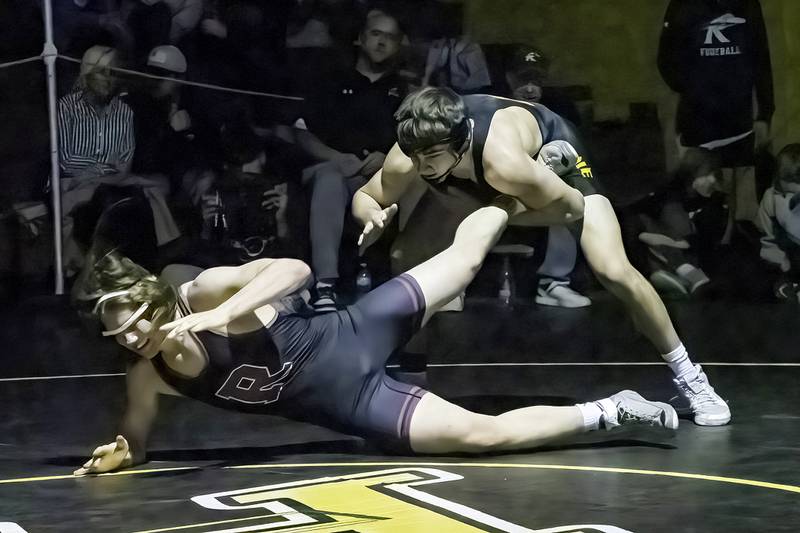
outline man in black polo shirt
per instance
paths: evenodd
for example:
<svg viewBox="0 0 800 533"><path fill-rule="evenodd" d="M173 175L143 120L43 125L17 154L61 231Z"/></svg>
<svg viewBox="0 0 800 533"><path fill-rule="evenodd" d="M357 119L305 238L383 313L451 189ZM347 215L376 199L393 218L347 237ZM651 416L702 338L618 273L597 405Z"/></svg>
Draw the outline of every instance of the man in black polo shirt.
<svg viewBox="0 0 800 533"><path fill-rule="evenodd" d="M297 138L299 146L318 163L304 171L303 180L311 190L310 237L312 249L312 266L317 282L313 304L317 311L326 312L336 310L335 285L339 277L338 266L339 252L346 211L354 192L382 167L385 155L395 141L395 123L393 115L406 93L405 85L395 71L396 60L404 36L395 17L383 11L373 10L368 13L357 41L358 51L354 68L328 76L308 97L308 106L302 120L298 121Z"/></svg>

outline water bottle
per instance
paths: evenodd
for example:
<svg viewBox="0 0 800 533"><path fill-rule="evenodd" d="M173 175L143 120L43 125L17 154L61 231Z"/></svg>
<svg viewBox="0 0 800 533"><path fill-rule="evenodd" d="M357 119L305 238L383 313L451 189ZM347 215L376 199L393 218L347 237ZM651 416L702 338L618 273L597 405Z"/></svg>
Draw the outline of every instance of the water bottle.
<svg viewBox="0 0 800 533"><path fill-rule="evenodd" d="M367 263L360 263L361 268L358 273L356 277L356 291L358 298L369 292L372 288L372 279L371 274L367 267Z"/></svg>
<svg viewBox="0 0 800 533"><path fill-rule="evenodd" d="M504 256L503 261L501 275L501 285L498 294L498 298L504 307L510 307L514 304L512 300L514 292L514 279L513 274L508 256Z"/></svg>

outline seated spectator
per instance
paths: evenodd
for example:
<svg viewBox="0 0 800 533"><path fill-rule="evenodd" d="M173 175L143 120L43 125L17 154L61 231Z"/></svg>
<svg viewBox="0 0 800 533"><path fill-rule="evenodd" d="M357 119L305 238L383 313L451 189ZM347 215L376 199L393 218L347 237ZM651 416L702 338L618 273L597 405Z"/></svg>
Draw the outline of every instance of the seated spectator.
<svg viewBox="0 0 800 533"><path fill-rule="evenodd" d="M363 9L365 2L358 0L297 0L290 12L286 43L288 48L325 48L345 45L351 43L361 29L357 26L365 13Z"/></svg>
<svg viewBox="0 0 800 533"><path fill-rule="evenodd" d="M550 61L538 48L528 45L519 45L512 53L506 67L506 81L508 85L511 97L518 100L534 103L541 103L578 127L582 126L580 115L574 102L565 98L551 88L546 86L548 77Z"/></svg>
<svg viewBox="0 0 800 533"><path fill-rule="evenodd" d="M170 31L172 23L172 15L168 6L162 2L151 4L135 0L124 0L122 15L133 38L133 49L131 53L131 63L135 69L145 69L149 52L154 48L165 43L170 43Z"/></svg>
<svg viewBox="0 0 800 533"><path fill-rule="evenodd" d="M54 36L54 42L60 53L73 56L77 56L93 44L98 44L98 33L106 33L109 37L107 44L115 43L119 46L126 48L131 44L133 38L117 7L117 2L110 2L102 0L62 0L52 2L53 18L56 22L53 26ZM86 40L91 39L91 44Z"/></svg>
<svg viewBox="0 0 800 533"><path fill-rule="evenodd" d="M144 9L142 10L147 14L147 8L151 8L163 3L169 9L170 19L170 24L168 36L170 44L177 44L189 33L196 28L202 17L204 8L203 4L203 0L139 0Z"/></svg>
<svg viewBox="0 0 800 533"><path fill-rule="evenodd" d="M166 203L162 186L129 174L135 148L133 112L118 94L117 83L113 70L118 64L118 54L115 49L103 46L95 46L86 51L82 59L80 75L74 90L59 100L58 111L59 152L62 175L60 180L62 211L65 217L63 225L64 245L64 262L68 275L77 271L82 264L83 254L72 236L72 210L78 205L90 200L98 186L104 184L119 186L141 186L153 209L159 244L169 242L179 235Z"/></svg>
<svg viewBox="0 0 800 533"><path fill-rule="evenodd" d="M459 93L465 94L486 92L492 83L486 59L481 46L467 37L459 37L438 39L432 43L428 51L425 70L422 80L422 85L447 86Z"/></svg>
<svg viewBox="0 0 800 533"><path fill-rule="evenodd" d="M567 228L562 226L548 227L544 261L537 271L538 285L535 301L542 305L573 308L584 307L591 304L591 300L570 287L570 277L575 268L578 256L577 241ZM541 103L570 120L578 117L575 105L568 101L547 99L543 86L547 77L549 63L541 51L531 46L521 45L514 52L506 70L506 77L510 90L509 96L515 99L532 103Z"/></svg>
<svg viewBox="0 0 800 533"><path fill-rule="evenodd" d="M780 151L777 157L778 167L773 186L767 189L761 201L759 211L759 222L764 235L761 240L760 256L775 269L777 280L774 286L775 296L781 300L800 303L800 144L789 144Z"/></svg>
<svg viewBox="0 0 800 533"><path fill-rule="evenodd" d="M129 168L135 148L132 110L120 97L117 90L117 79L111 70L119 64L118 53L113 47L95 46L88 49L83 57L75 90L60 99L58 108L59 154L63 177L79 179L126 173Z"/></svg>
<svg viewBox="0 0 800 533"><path fill-rule="evenodd" d="M165 194L169 195L177 190L182 182L183 175L196 164L199 158L193 143L194 137L191 114L181 103L181 86L174 81L143 78L139 90L132 91L127 100L134 113L136 148L131 170L132 174L161 183ZM154 47L148 55L147 65L149 73L171 79L183 79L187 71L187 62L181 51L172 44Z"/></svg>
<svg viewBox="0 0 800 533"><path fill-rule="evenodd" d="M641 200L628 208L638 219L643 230L638 236L639 241L646 245L651 266L650 281L659 292L673 296L684 297L696 295L710 283L710 279L699 265L699 259L696 252L699 248L712 246L724 229L724 225L714 228L714 221L725 200L717 180L718 166L716 154L709 151L697 150L687 154L680 166L668 182L657 186ZM698 235L698 224L702 230L702 235Z"/></svg>
<svg viewBox="0 0 800 533"><path fill-rule="evenodd" d="M271 129L261 129L267 133L267 138L259 136L250 122L242 116L225 123L220 134L221 150L224 160L213 180L203 185L204 189L195 196L202 220L197 255L192 262L209 266L244 263L260 257L298 257L301 252L296 235L297 229L290 219L290 212L296 210L294 185L300 172L295 163L297 155L293 146L274 135Z"/></svg>
<svg viewBox="0 0 800 533"><path fill-rule="evenodd" d="M354 68L328 76L307 98L308 108L296 127L297 142L307 155L319 163L304 170L303 181L310 189L310 237L312 249L312 267L317 280L314 306L319 312L334 311L337 305L335 288L339 277L339 255L347 208L354 192L381 168L385 155L395 141L395 123L393 115L407 91L395 68L403 34L396 18L385 12L373 10L367 16L357 42L358 50Z"/></svg>

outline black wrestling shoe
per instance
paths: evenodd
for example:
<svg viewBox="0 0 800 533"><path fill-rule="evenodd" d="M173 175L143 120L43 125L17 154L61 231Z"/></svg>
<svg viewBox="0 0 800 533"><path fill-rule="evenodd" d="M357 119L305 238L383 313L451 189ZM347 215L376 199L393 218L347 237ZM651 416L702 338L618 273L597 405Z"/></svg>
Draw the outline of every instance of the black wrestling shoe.
<svg viewBox="0 0 800 533"><path fill-rule="evenodd" d="M322 313L335 312L338 308L337 296L333 285L324 285L322 286L317 286L315 290L315 298L311 304L317 313Z"/></svg>

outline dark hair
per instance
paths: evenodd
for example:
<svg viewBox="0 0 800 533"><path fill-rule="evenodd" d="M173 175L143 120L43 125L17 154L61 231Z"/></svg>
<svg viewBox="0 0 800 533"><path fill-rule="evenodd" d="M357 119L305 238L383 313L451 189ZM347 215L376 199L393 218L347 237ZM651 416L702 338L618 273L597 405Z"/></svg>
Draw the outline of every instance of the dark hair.
<svg viewBox="0 0 800 533"><path fill-rule="evenodd" d="M469 135L469 126L466 107L462 98L448 87L426 87L411 93L403 101L394 115L398 122L397 129L398 146L407 156L439 144L446 143L457 149L461 147Z"/></svg>
<svg viewBox="0 0 800 533"><path fill-rule="evenodd" d="M800 143L794 143L786 145L776 156L777 164L777 170L775 178L775 186L780 187L780 181L796 183L800 183Z"/></svg>

